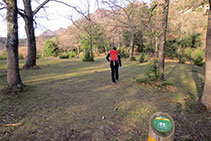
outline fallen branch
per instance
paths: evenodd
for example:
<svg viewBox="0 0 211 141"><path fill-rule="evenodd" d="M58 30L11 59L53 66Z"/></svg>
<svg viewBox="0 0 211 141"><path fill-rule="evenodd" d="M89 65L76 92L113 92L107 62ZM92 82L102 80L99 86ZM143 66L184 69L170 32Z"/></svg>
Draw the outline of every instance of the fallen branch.
<svg viewBox="0 0 211 141"><path fill-rule="evenodd" d="M17 123L15 124L0 124L0 126L9 127L13 127L22 125L22 123Z"/></svg>

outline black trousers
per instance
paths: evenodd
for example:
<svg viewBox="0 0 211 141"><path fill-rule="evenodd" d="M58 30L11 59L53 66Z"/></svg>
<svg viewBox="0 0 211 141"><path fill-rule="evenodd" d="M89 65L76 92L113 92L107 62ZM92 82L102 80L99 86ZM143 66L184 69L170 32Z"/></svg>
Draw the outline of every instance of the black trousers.
<svg viewBox="0 0 211 141"><path fill-rule="evenodd" d="M111 74L112 82L117 82L115 81L119 79L119 72L118 71L119 67L119 63L117 62L110 62Z"/></svg>

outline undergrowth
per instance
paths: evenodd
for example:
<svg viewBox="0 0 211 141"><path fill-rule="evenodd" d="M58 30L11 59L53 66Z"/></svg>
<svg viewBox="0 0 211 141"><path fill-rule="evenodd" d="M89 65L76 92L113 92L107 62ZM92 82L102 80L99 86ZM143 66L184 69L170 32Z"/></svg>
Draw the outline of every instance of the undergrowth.
<svg viewBox="0 0 211 141"><path fill-rule="evenodd" d="M135 77L133 78L135 79L137 83L149 84L150 85L155 86L159 88L164 89L169 85L173 85L172 84L164 81L162 81L161 76L161 74L158 68L158 61L156 60L154 60L149 69L146 73L144 78L141 78L139 79Z"/></svg>

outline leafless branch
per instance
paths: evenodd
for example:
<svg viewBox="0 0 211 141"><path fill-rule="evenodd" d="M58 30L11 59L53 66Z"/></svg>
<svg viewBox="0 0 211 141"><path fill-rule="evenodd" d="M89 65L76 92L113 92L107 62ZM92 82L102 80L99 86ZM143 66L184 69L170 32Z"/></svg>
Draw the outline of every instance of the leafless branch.
<svg viewBox="0 0 211 141"><path fill-rule="evenodd" d="M25 17L24 10L20 9L18 9L18 13L23 19Z"/></svg>
<svg viewBox="0 0 211 141"><path fill-rule="evenodd" d="M99 1L97 0L95 1L95 5L99 8L100 6L99 5Z"/></svg>
<svg viewBox="0 0 211 141"><path fill-rule="evenodd" d="M124 8L116 3L115 1L110 1L112 0L107 1L103 0L103 3L108 5L111 9L114 15L113 19L118 21L119 22L123 23L121 24L126 24L126 22L120 20L120 18L121 16L127 18L128 19L127 13L128 12L124 11ZM124 14L120 11L123 10Z"/></svg>
<svg viewBox="0 0 211 141"><path fill-rule="evenodd" d="M70 18L72 22L79 30L80 31L82 31L80 27L81 26L79 26L73 21L72 17ZM78 38L82 39L81 35L77 32L76 32L71 28L70 28L72 31L73 32L77 35Z"/></svg>
<svg viewBox="0 0 211 141"><path fill-rule="evenodd" d="M52 1L60 3L65 5L73 9L78 13L80 14L88 20L89 20L89 19L86 14L85 16L85 12L84 14L81 9L79 9L81 8L77 6L73 6L62 1L56 0L50 0Z"/></svg>
<svg viewBox="0 0 211 141"><path fill-rule="evenodd" d="M37 20L34 20L35 28L38 28L37 24L38 25L36 21Z"/></svg>
<svg viewBox="0 0 211 141"><path fill-rule="evenodd" d="M159 4L155 4L152 8L150 12L150 16L148 20L148 22L149 23L145 24L144 29L146 29L149 25L151 21L151 19L153 16L153 12L156 8L158 5Z"/></svg>
<svg viewBox="0 0 211 141"><path fill-rule="evenodd" d="M45 5L51 0L46 0L33 11L33 15L35 15L40 9L44 7L44 5Z"/></svg>
<svg viewBox="0 0 211 141"><path fill-rule="evenodd" d="M6 9L6 7L1 7L0 10Z"/></svg>
<svg viewBox="0 0 211 141"><path fill-rule="evenodd" d="M6 0L2 0L3 1L6 5ZM3 4L4 3L0 3L2 6Z"/></svg>
<svg viewBox="0 0 211 141"><path fill-rule="evenodd" d="M1 5L0 10L6 9L6 2L7 1L3 0L3 2L0 2L0 7Z"/></svg>
<svg viewBox="0 0 211 141"><path fill-rule="evenodd" d="M42 4L38 1L40 0L33 0L39 5L40 5Z"/></svg>
<svg viewBox="0 0 211 141"><path fill-rule="evenodd" d="M38 23L35 21L35 28L38 28L42 30L43 32L43 28L45 30L49 29L47 27L43 25Z"/></svg>
<svg viewBox="0 0 211 141"><path fill-rule="evenodd" d="M90 4L89 0L87 0L87 8L88 16L90 16Z"/></svg>
<svg viewBox="0 0 211 141"><path fill-rule="evenodd" d="M75 25L80 31L81 29L81 27L75 22L74 21L72 17L70 17L70 21L71 20L73 25Z"/></svg>

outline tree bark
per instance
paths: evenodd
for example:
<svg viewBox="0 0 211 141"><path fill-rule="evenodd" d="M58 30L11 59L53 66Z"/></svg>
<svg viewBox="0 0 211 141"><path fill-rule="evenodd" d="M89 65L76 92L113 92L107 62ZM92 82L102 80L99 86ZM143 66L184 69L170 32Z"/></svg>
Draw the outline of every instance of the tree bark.
<svg viewBox="0 0 211 141"><path fill-rule="evenodd" d="M134 46L134 31L132 30L130 34L131 34L130 41L130 57L128 58L132 59L133 58Z"/></svg>
<svg viewBox="0 0 211 141"><path fill-rule="evenodd" d="M164 67L165 63L164 60L165 62L164 57L164 51L166 40L166 36L168 21L168 14L169 4L169 0L164 0L163 7L163 12L162 27L162 31L160 39L161 39L159 50L159 56L158 67L161 73L161 79L164 80Z"/></svg>
<svg viewBox="0 0 211 141"><path fill-rule="evenodd" d="M19 87L23 85L20 77L19 68L18 49L18 32L17 13L17 1L15 0L6 0L7 8L6 20L7 22L7 32L8 30L7 37L7 46L6 44L7 52L7 65L8 63L7 71L7 75L8 87L10 88Z"/></svg>
<svg viewBox="0 0 211 141"><path fill-rule="evenodd" d="M90 36L90 51L89 49L91 57L95 56L93 54L93 48L92 37L92 33Z"/></svg>
<svg viewBox="0 0 211 141"><path fill-rule="evenodd" d="M118 44L118 50L122 49L121 48L122 44L121 40L122 42L120 32L118 32L118 39L119 37Z"/></svg>
<svg viewBox="0 0 211 141"><path fill-rule="evenodd" d="M211 74L211 0L209 0L210 7L209 10L208 22L207 33L206 44L206 48L205 65L205 83L202 97L201 102L209 109L211 109L211 76L210 78Z"/></svg>
<svg viewBox="0 0 211 141"><path fill-rule="evenodd" d="M34 31L33 20L33 12L31 6L31 0L23 0L24 3L25 13L24 19L25 23L25 29L27 37L28 47L28 53L25 65L24 66L25 69L29 69L34 67L35 65L36 67L36 40Z"/></svg>
<svg viewBox="0 0 211 141"><path fill-rule="evenodd" d="M158 58L158 38L156 34L155 41L155 50L154 57L157 58Z"/></svg>

